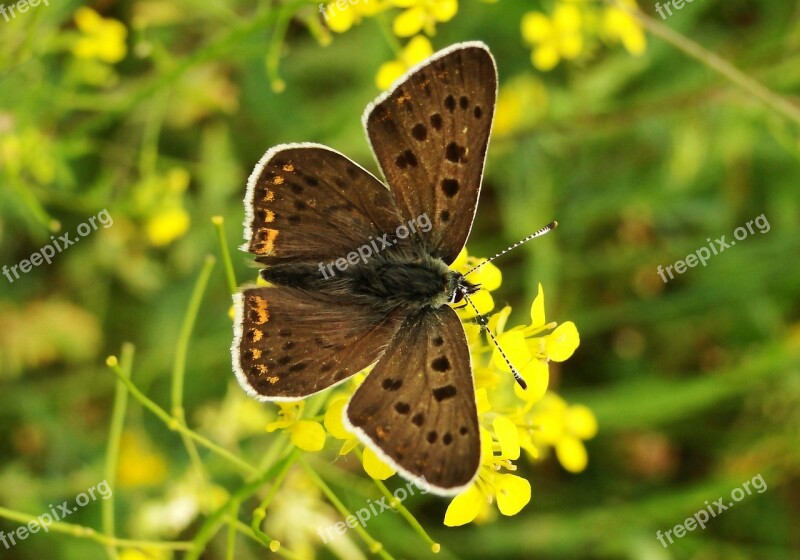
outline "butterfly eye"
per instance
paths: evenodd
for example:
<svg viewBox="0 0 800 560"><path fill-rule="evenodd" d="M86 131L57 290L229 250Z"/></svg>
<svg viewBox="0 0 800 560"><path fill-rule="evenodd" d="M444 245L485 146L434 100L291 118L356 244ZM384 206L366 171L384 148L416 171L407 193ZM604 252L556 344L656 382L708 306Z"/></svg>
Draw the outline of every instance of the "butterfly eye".
<svg viewBox="0 0 800 560"><path fill-rule="evenodd" d="M450 303L458 303L462 301L464 297L464 292L460 289L456 289L451 299Z"/></svg>

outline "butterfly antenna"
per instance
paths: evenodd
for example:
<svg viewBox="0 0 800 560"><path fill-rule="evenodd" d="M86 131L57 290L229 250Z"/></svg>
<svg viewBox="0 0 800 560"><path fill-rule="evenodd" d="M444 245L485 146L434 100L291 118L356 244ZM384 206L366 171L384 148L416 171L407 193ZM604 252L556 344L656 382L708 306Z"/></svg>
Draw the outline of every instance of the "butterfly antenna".
<svg viewBox="0 0 800 560"><path fill-rule="evenodd" d="M524 391L528 388L526 383L518 371L513 365L504 352L499 344L499 343L489 328L486 320L480 313L477 308L468 296L464 293L464 298L475 311L477 319L481 326L485 330L505 361L509 367L516 381Z"/></svg>
<svg viewBox="0 0 800 560"><path fill-rule="evenodd" d="M558 224L558 221L554 221L523 239L510 246L504 250L485 260L465 273L464 276L468 275L487 263L490 262L521 245L533 239L544 235L556 228Z"/></svg>

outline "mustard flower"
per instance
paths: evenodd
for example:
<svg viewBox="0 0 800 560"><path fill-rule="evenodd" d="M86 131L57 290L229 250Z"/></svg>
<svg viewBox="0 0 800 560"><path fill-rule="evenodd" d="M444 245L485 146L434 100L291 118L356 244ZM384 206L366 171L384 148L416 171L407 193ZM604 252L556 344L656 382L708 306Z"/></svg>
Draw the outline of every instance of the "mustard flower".
<svg viewBox="0 0 800 560"><path fill-rule="evenodd" d="M125 58L127 29L122 23L116 20L104 18L91 8L81 7L74 13L74 19L80 35L72 47L72 52L77 58L88 59L96 59L111 64L117 63Z"/></svg>
<svg viewBox="0 0 800 560"><path fill-rule="evenodd" d="M531 499L531 486L529 481L519 476L501 470L513 472L517 467L511 462L519 458L520 448L517 428L512 422L503 416L496 416L493 425L496 441L488 430L481 428L481 465L475 482L452 500L446 512L444 524L448 526L459 526L471 522L485 513L495 499L499 510L505 516L515 516Z"/></svg>
<svg viewBox="0 0 800 560"><path fill-rule="evenodd" d="M533 405L530 416L531 422L535 427L531 434L531 442L539 448L551 447L555 449L557 459L565 470L574 473L581 472L586 468L588 461L588 455L583 442L595 436L598 428L596 418L589 408L581 404L569 405L559 396L549 391L539 402Z"/></svg>
<svg viewBox="0 0 800 560"><path fill-rule="evenodd" d="M360 23L363 18L374 16L388 8L387 2L380 0L337 0L320 7L321 12L328 28L337 33L343 33L349 30L352 26Z"/></svg>
<svg viewBox="0 0 800 560"><path fill-rule="evenodd" d="M183 168L177 167L171 169L164 174L155 174L142 181L134 190L134 212L141 215L144 219L144 228L147 239L153 246L160 247L166 246L182 236L188 231L190 224L190 217L183 205L183 196L188 188L190 181L190 174Z"/></svg>
<svg viewBox="0 0 800 560"><path fill-rule="evenodd" d="M343 411L351 395L332 398L324 417L324 425L329 434L344 442L339 452L340 456L345 455L356 448L360 443L356 436L347 430L343 422ZM366 473L372 478L378 480L385 480L397 472L377 456L369 447L365 447L363 455L362 465Z"/></svg>
<svg viewBox="0 0 800 560"><path fill-rule="evenodd" d="M324 446L326 438L325 430L319 422L308 420L301 420L302 412L306 401L294 401L278 402L279 409L279 419L267 425L266 432L272 432L279 429L288 430L292 443L299 448L306 451L320 451Z"/></svg>
<svg viewBox="0 0 800 560"><path fill-rule="evenodd" d="M424 30L427 35L434 36L436 23L447 22L456 15L458 8L458 0L390 0L394 6L405 9L395 19L393 23L393 33L400 37L410 37Z"/></svg>
<svg viewBox="0 0 800 560"><path fill-rule="evenodd" d="M551 18L537 11L528 12L524 15L521 24L523 39L533 48L531 58L533 65L540 70L547 71L555 67L561 59L574 60L584 51L584 38L582 32L582 13L576 4L557 3Z"/></svg>
<svg viewBox="0 0 800 560"><path fill-rule="evenodd" d="M501 331L511 308L503 310L495 323L496 335L500 345L511 362L517 369L527 384L526 391L515 384L515 393L523 400L533 402L542 398L548 386L549 378L548 361L560 362L568 359L579 345L579 336L575 323L568 321L560 325L554 322L547 323L545 316L543 287L539 284L538 291L531 308L531 325L517 327L505 332ZM502 370L510 371L509 365L497 349L494 350L493 363Z"/></svg>
<svg viewBox="0 0 800 560"><path fill-rule="evenodd" d="M117 471L117 484L121 487L153 486L158 484L164 480L167 473L167 461L161 453L154 449L143 433L136 431L127 430L122 433Z"/></svg>
<svg viewBox="0 0 800 560"><path fill-rule="evenodd" d="M611 43L620 42L630 54L637 56L643 54L646 48L646 40L644 32L640 24L625 8L634 11L639 10L635 0L619 0L620 7L611 6L604 8L602 22L602 31L606 39Z"/></svg>
<svg viewBox="0 0 800 560"><path fill-rule="evenodd" d="M393 83L410 69L414 65L426 59L433 54L433 48L429 40L425 37L420 35L412 38L402 51L398 59L384 63L380 67L376 77L376 83L379 89L384 90L388 89Z"/></svg>

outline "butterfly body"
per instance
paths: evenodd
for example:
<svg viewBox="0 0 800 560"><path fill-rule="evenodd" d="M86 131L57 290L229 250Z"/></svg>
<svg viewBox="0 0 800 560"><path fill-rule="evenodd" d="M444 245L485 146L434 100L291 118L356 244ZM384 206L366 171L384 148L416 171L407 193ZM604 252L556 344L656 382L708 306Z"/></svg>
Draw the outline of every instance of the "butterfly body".
<svg viewBox="0 0 800 560"><path fill-rule="evenodd" d="M453 495L467 487L476 478L480 461L480 433L469 348L461 321L451 306L479 288L450 267L467 240L475 214L496 99L496 68L487 47L480 43L461 43L439 52L415 68L366 108L363 120L371 146L388 185L345 156L320 144L285 144L269 149L250 176L245 203L245 249L255 255L270 286L246 288L235 296L235 330L232 348L234 372L244 389L258 400L275 401L301 399L343 382L356 373L374 365L342 413L345 425L398 472L441 495Z"/></svg>

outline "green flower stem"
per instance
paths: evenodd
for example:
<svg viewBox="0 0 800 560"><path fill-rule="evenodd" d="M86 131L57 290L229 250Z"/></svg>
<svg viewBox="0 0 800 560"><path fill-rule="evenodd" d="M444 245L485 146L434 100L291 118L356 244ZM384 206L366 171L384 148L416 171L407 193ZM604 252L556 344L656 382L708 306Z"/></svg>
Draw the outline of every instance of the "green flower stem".
<svg viewBox="0 0 800 560"><path fill-rule="evenodd" d="M311 479L323 492L330 501L343 517L347 518L351 514L344 505L316 472L305 462L303 458L298 458L298 463L302 465ZM377 554L387 560L393 560L393 558L383 547L382 543L376 540L360 525L357 523L354 529L366 543L370 551Z"/></svg>
<svg viewBox="0 0 800 560"><path fill-rule="evenodd" d="M165 91L161 95L153 97L151 108L147 112L147 117L144 123L142 137L142 146L140 151L139 164L139 173L140 177L149 177L156 173L156 166L158 158L158 141L160 134L166 109L166 104L167 96L169 92Z"/></svg>
<svg viewBox="0 0 800 560"><path fill-rule="evenodd" d="M299 450L295 447L287 457L285 461L266 496L259 506L253 512L253 516L250 527L255 535L262 541L269 544L274 540L265 534L261 528L261 523L266 517L266 510L285 479L292 465L294 465L299 454Z"/></svg>
<svg viewBox="0 0 800 560"><path fill-rule="evenodd" d="M126 386L118 383L116 387L105 462L105 479L111 488L116 487L116 481L120 444L126 412L128 392ZM102 501L101 507L103 532L109 537L113 537L115 533L115 498L113 493L108 499ZM125 377L130 379L134 352L134 345L125 342L122 347L120 369ZM117 549L112 545L107 545L107 555L113 560L118 558Z"/></svg>
<svg viewBox="0 0 800 560"><path fill-rule="evenodd" d="M234 454L188 428L176 419L171 416L154 402L147 397L127 378L119 367L116 356L110 356L107 360L107 364L129 391L130 395L162 421L169 429L187 436L212 452L225 459L246 474L254 475L258 473L257 469Z"/></svg>
<svg viewBox="0 0 800 560"><path fill-rule="evenodd" d="M22 201L32 216L37 222L49 231L56 232L60 230L61 226L59 222L51 217L33 193L29 185L18 176L8 173L7 176L12 189L15 190L18 196Z"/></svg>
<svg viewBox="0 0 800 560"><path fill-rule="evenodd" d="M427 533L422 526L404 505L399 501L395 497L381 480L373 479L375 484L383 495L388 499L391 505L408 523L430 546L432 551L437 552L440 550L440 544L434 541ZM355 452L361 462L363 462L363 453L357 448Z"/></svg>
<svg viewBox="0 0 800 560"><path fill-rule="evenodd" d="M236 293L238 286L236 279L231 257L224 228L224 220L222 216L213 216L212 222L217 233L218 240L220 247L220 252L230 292L232 294Z"/></svg>
<svg viewBox="0 0 800 560"><path fill-rule="evenodd" d="M240 504L240 501L233 501L230 508L231 514L228 523L228 528L226 552L226 560L235 560L236 533L237 529L236 521L238 521L237 515Z"/></svg>
<svg viewBox="0 0 800 560"><path fill-rule="evenodd" d="M266 60L266 69L273 93L282 93L285 89L285 81L280 77L279 72L280 56L284 46L284 39L295 10L294 7L287 5L276 9L278 13L274 27L273 33L270 39Z"/></svg>
<svg viewBox="0 0 800 560"><path fill-rule="evenodd" d="M203 267L197 280L185 315L177 343L175 359L172 375L172 390L171 401L172 416L186 428L185 413L183 405L183 399L186 359L193 330L206 287L215 263L215 257L208 255L205 260ZM203 465L194 442L186 435L181 433L182 440L198 477L201 487L205 486L205 474Z"/></svg>
<svg viewBox="0 0 800 560"><path fill-rule="evenodd" d="M379 28L382 34L391 48L396 58L400 58L403 52L403 46L393 32L386 18L385 14L381 13L376 15L373 19L377 22Z"/></svg>
<svg viewBox="0 0 800 560"><path fill-rule="evenodd" d="M645 29L723 76L746 92L759 99L770 108L800 125L800 108L769 89L717 55L663 24L637 10L625 6L617 0L607 0L607 2L617 8L626 12L636 19Z"/></svg>
<svg viewBox="0 0 800 560"><path fill-rule="evenodd" d="M187 555L185 560L198 560L205 549L207 544L215 535L225 520L225 516L230 513L233 504L242 502L253 495L265 484L276 477L284 467L286 462L291 461L291 453L268 469L261 472L251 480L241 487L220 507L214 512L208 515L193 540L192 550ZM274 552L281 548L279 541L271 540L268 547ZM287 554L292 554L288 551L283 552ZM247 531L252 532L248 527Z"/></svg>
<svg viewBox="0 0 800 560"><path fill-rule="evenodd" d="M194 546L192 542L174 541L170 542L121 539L113 537L100 533L89 527L59 521L55 521L48 525L48 531L56 532L69 535L78 538L88 539L110 547L145 548L150 548L162 550L189 550ZM33 523L39 524L38 517L2 507L0 507L0 517L26 525Z"/></svg>

